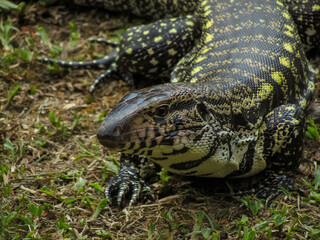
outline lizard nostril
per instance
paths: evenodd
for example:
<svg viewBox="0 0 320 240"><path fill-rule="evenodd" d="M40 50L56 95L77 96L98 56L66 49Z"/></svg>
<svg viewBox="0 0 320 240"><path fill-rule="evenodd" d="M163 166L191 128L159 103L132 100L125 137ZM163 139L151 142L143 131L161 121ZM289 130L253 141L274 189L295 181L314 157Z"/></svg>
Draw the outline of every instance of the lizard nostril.
<svg viewBox="0 0 320 240"><path fill-rule="evenodd" d="M121 133L121 128L122 127L118 126L113 129L113 133L115 136L119 136Z"/></svg>

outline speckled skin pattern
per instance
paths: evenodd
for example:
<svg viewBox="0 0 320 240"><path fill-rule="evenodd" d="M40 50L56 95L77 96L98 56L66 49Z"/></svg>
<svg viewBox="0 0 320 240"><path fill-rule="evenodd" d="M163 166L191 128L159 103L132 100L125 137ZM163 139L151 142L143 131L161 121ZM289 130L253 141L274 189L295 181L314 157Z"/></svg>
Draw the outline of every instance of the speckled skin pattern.
<svg viewBox="0 0 320 240"><path fill-rule="evenodd" d="M253 190L259 198L273 199L280 194L280 185L290 190L294 179L294 173L298 166L302 153L306 110L311 101L314 88L315 73L306 56L306 51L312 48L319 51L320 31L320 5L317 1L259 0L252 1L242 0L212 0L182 1L186 4L190 4L190 9L176 7L173 1L158 1L144 1L143 7L133 1L128 1L128 6L109 8L113 10L128 10L143 17L145 9L158 4L173 4L178 11L174 13L167 7L160 8L162 12L157 18L167 14L176 18L166 18L146 26L140 26L129 29L122 41L108 57L113 59L108 66L123 74L124 78L132 80L137 73L151 79L161 74L165 77L169 74L170 83L139 90L125 96L103 121L98 131L98 138L101 144L113 151L122 153L123 164L118 175L114 177L107 189L106 194L111 203L123 205L124 198L129 196L129 205L134 204L141 194L143 183L139 166L139 159L147 159L174 173L190 176L225 178L234 177L248 177L263 172L267 177ZM118 3L119 1L88 1L82 1L82 5L97 2ZM191 12L192 16L185 15Z"/></svg>
<svg viewBox="0 0 320 240"><path fill-rule="evenodd" d="M191 50L195 43L194 40L200 37L200 23L197 16L183 16L174 18L159 20L149 25L143 25L130 28L125 32L119 44L98 39L90 41L100 42L114 46L114 50L109 54L103 58L87 62L79 62L56 60L44 57L38 59L40 62L53 64L53 62L63 67L77 69L83 68L92 69L107 69L96 79L95 79L89 90L92 94L95 90L97 85L102 82L113 77L119 77L131 85L135 79L142 79L146 81L155 81L161 79L169 80L170 74L177 63L185 54Z"/></svg>

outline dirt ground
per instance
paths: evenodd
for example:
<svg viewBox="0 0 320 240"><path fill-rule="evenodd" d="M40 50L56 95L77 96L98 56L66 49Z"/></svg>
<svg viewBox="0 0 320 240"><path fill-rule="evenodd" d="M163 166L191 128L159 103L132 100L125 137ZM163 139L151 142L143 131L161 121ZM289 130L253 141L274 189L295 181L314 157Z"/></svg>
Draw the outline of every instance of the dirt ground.
<svg viewBox="0 0 320 240"><path fill-rule="evenodd" d="M80 61L89 60L106 55L113 48L98 44L89 44L88 39L95 37L118 40L125 28L146 22L125 14L111 13L104 10L58 4L46 5L39 3L28 3L22 9L9 12L0 11L0 31L2 38L8 32L7 41L2 41L0 52L0 223L0 239L254 239L292 239L320 239L320 197L315 174L315 169L320 160L320 142L307 137L303 163L295 186L302 192L283 195L269 209L259 205L259 201L247 200L251 207L245 207L226 193L212 193L211 188L222 183L218 181L195 181L174 176L167 182L157 181L153 186L157 199L140 203L133 207L122 209L109 206L104 198L104 188L117 170L118 156L113 156L105 149L101 147L96 138L96 132L102 119L127 92L135 89L120 81L110 81L104 84L91 96L88 91L90 85L100 72L87 70L67 70L57 67L52 67L36 62L36 56L47 56L59 59ZM319 128L320 97L315 93L315 99L311 112L311 116Z"/></svg>

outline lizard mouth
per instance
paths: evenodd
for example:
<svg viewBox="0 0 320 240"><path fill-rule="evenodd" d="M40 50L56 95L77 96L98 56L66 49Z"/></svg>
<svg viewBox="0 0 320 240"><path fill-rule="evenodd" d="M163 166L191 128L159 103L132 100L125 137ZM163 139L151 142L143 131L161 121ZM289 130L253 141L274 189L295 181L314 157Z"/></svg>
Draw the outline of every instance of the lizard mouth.
<svg viewBox="0 0 320 240"><path fill-rule="evenodd" d="M97 138L102 145L112 151L117 152L115 151L120 152L128 150L132 150L133 147L138 146L141 141L143 141L146 136L144 135L145 133L145 129L137 129L133 131L127 130L129 129L124 129L120 126L104 125L102 124L99 128L97 134Z"/></svg>
<svg viewBox="0 0 320 240"><path fill-rule="evenodd" d="M128 134L122 134L121 128L120 126L110 127L109 127L105 125L101 125L98 130L97 134L97 138L101 144L111 150L115 150L120 149L123 144L128 141Z"/></svg>
<svg viewBox="0 0 320 240"><path fill-rule="evenodd" d="M162 128L158 128L156 133L148 128L141 128L133 130L124 129L118 125L102 125L98 128L97 137L100 143L111 151L116 152L124 152L132 154L145 150L146 148L150 150L158 147L162 145L167 147L165 148L174 147L176 145L187 144L187 142L193 141L196 132L201 130L203 126L189 126L185 128L179 130L175 130Z"/></svg>
<svg viewBox="0 0 320 240"><path fill-rule="evenodd" d="M122 145L118 139L119 138L114 138L109 136L109 137L102 136L98 134L97 133L97 137L100 143L101 144L111 150L113 150L120 149L121 145Z"/></svg>

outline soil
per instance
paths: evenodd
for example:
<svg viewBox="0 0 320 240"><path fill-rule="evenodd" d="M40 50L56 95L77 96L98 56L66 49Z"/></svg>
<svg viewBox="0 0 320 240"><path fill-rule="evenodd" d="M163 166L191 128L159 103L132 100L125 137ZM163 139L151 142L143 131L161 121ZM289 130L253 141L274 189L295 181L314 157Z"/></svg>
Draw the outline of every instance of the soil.
<svg viewBox="0 0 320 240"><path fill-rule="evenodd" d="M2 224L2 230L8 230L8 234L4 236L10 239L16 234L22 239L32 232L29 239L148 239L205 239L204 229L210 229L210 236L219 235L218 239L241 239L238 232L243 215L249 216L249 226L256 226L274 214L267 208L254 215L227 193L212 193L211 188L222 183L218 181L202 181L202 184L191 184L194 180L173 176L168 183L157 182L153 184L156 200L140 202L134 207L122 209L104 204L104 189L114 174L119 156L112 155L97 142L96 132L102 119L126 93L136 89L118 80L111 80L104 84L91 96L88 92L90 84L102 72L89 70L67 70L57 67L51 67L36 61L37 56L53 56L57 59L81 61L94 59L108 54L113 48L98 43L90 44L88 40L94 37L118 40L125 28L146 22L127 14L112 13L102 9L86 8L73 5L56 3L49 5L37 2L26 4L22 11L0 12L2 23L8 18L17 31L12 30L11 50L3 48L0 52L0 56L8 62L7 66L0 69L0 151L1 178L0 209L4 214L15 213L22 218L15 218L9 225ZM320 209L301 200L301 197L309 197L310 190L304 181L313 182L315 169L320 160L320 142L306 138L304 157L296 183L296 188L302 192L293 194L289 198L283 196L272 205L273 209L280 211L284 205L289 211L296 211L297 216L309 215L311 223L320 219ZM319 96L316 92L314 103L310 111L313 118L319 128ZM301 230L293 230L293 239L307 239L306 231L297 219L295 223ZM285 227L273 229L273 239L284 239L288 231ZM31 214L30 205L43 207L42 213L37 217ZM19 89L12 99L8 100L8 92L19 85ZM29 56L30 61L24 60L18 52L12 49L19 49ZM260 239L267 239L268 234L261 231L255 234ZM23 217L33 219L33 230ZM74 24L76 30L72 40L72 30L70 23ZM9 151L7 138L13 145L14 149ZM294 221L294 214L288 214L288 221ZM41 26L46 33L47 39L41 36ZM58 55L51 49L58 49ZM8 60L8 55L13 57L12 61Z"/></svg>

